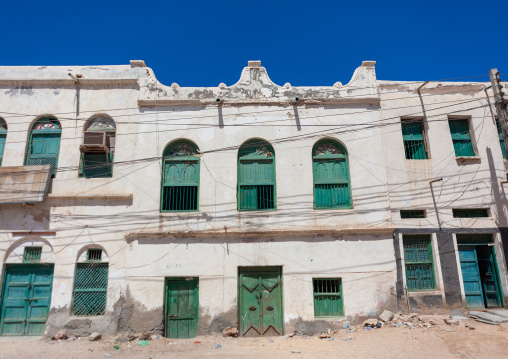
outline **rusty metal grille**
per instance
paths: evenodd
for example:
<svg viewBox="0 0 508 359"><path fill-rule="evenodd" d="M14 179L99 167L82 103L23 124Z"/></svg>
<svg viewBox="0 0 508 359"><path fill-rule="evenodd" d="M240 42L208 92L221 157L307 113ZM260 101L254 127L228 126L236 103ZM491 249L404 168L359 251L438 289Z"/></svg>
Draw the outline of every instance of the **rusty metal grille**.
<svg viewBox="0 0 508 359"><path fill-rule="evenodd" d="M108 263L77 263L74 292L73 309L74 315L82 316L83 315L103 315L105 312L107 296L108 270L109 268Z"/></svg>
<svg viewBox="0 0 508 359"><path fill-rule="evenodd" d="M23 262L26 263L36 263L40 262L42 251L42 247L25 247L24 249Z"/></svg>

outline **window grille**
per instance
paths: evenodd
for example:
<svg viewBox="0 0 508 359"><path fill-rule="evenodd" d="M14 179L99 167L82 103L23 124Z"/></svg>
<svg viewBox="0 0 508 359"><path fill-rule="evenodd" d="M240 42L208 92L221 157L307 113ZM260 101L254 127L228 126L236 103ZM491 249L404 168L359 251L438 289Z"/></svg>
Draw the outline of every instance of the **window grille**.
<svg viewBox="0 0 508 359"><path fill-rule="evenodd" d="M42 247L25 247L24 249L23 262L26 263L36 263L40 262L42 251Z"/></svg>
<svg viewBox="0 0 508 359"><path fill-rule="evenodd" d="M496 123L498 134L499 141L502 153L504 159L507 159L506 147L505 144L502 129L501 123L500 123L499 119L496 118Z"/></svg>
<svg viewBox="0 0 508 359"><path fill-rule="evenodd" d="M52 177L55 177L57 172L59 152L60 145L61 129L60 123L56 119L50 118L43 118L36 122L30 134L30 139L27 152L26 165L53 165L53 170Z"/></svg>
<svg viewBox="0 0 508 359"><path fill-rule="evenodd" d="M426 214L424 210L400 210L400 214L402 219L419 218L426 218Z"/></svg>
<svg viewBox="0 0 508 359"><path fill-rule="evenodd" d="M465 119L461 120L455 119L449 119L449 125L455 153L456 157L468 157L475 156L475 154L472 143L471 138L469 126L469 121Z"/></svg>
<svg viewBox="0 0 508 359"><path fill-rule="evenodd" d="M430 235L404 235L403 240L406 280L408 291L417 291L436 290L433 262L432 248Z"/></svg>
<svg viewBox="0 0 508 359"><path fill-rule="evenodd" d="M108 154L104 153L82 153L82 169L81 173L82 177L89 178L105 178L112 177L113 159L113 153L109 152Z"/></svg>
<svg viewBox="0 0 508 359"><path fill-rule="evenodd" d="M108 270L108 263L77 263L74 289L73 308L74 315L83 316L104 315L106 306L107 296Z"/></svg>
<svg viewBox="0 0 508 359"><path fill-rule="evenodd" d="M315 144L313 148L313 170L314 192L314 209L329 209L352 208L352 202L349 175L347 151L338 142L330 140L322 140Z"/></svg>
<svg viewBox="0 0 508 359"><path fill-rule="evenodd" d="M314 311L315 317L323 317L342 316L344 315L343 311L342 292L341 279L313 279L314 307Z"/></svg>
<svg viewBox="0 0 508 359"><path fill-rule="evenodd" d="M457 238L457 244L460 245L479 245L493 243L494 239L492 234L456 234Z"/></svg>
<svg viewBox="0 0 508 359"><path fill-rule="evenodd" d="M428 159L425 143L425 139L423 123L423 119L417 119L415 120L404 120L401 122L403 138L406 159L423 160Z"/></svg>
<svg viewBox="0 0 508 359"><path fill-rule="evenodd" d="M472 218L489 217L488 210L489 209L483 208L470 208L468 209L452 209L453 217L456 218Z"/></svg>
<svg viewBox="0 0 508 359"><path fill-rule="evenodd" d="M169 144L164 152L163 173L161 195L161 212L185 212L198 211L199 205L199 188L200 166L200 159L199 150L196 145L189 141L183 140Z"/></svg>
<svg viewBox="0 0 508 359"><path fill-rule="evenodd" d="M87 252L87 261L101 261L102 259L102 249L97 249L93 248L95 249L88 249Z"/></svg>
<svg viewBox="0 0 508 359"><path fill-rule="evenodd" d="M238 191L237 196L238 206L238 210L242 211L265 210L272 210L276 209L275 159L273 148L265 140L252 140L242 145L239 151L238 158Z"/></svg>
<svg viewBox="0 0 508 359"><path fill-rule="evenodd" d="M5 145L7 133L7 125L3 119L1 117L0 119L0 166L2 166Z"/></svg>

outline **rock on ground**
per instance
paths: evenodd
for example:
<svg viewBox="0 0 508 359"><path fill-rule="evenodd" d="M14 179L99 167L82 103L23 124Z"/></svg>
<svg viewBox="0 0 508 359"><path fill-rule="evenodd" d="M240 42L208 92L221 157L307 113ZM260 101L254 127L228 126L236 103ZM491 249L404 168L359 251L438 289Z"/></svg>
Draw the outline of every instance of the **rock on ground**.
<svg viewBox="0 0 508 359"><path fill-rule="evenodd" d="M386 322L390 322L394 317L394 313L388 310L384 310L379 317L382 321L386 323Z"/></svg>
<svg viewBox="0 0 508 359"><path fill-rule="evenodd" d="M101 339L101 334L97 332L95 332L91 334L88 338L89 341L96 341L100 339Z"/></svg>
<svg viewBox="0 0 508 359"><path fill-rule="evenodd" d="M370 318L368 319L363 322L363 326L365 327L369 326L371 327L375 327L377 325L378 321L379 320L372 318Z"/></svg>
<svg viewBox="0 0 508 359"><path fill-rule="evenodd" d="M444 320L446 324L453 325L457 325L457 327L460 323L461 322L457 319L448 318Z"/></svg>
<svg viewBox="0 0 508 359"><path fill-rule="evenodd" d="M51 338L54 340L64 340L68 338L67 331L65 330L61 330L53 337Z"/></svg>
<svg viewBox="0 0 508 359"><path fill-rule="evenodd" d="M223 330L223 336L226 337L238 337L239 333L238 329L235 327L228 327Z"/></svg>

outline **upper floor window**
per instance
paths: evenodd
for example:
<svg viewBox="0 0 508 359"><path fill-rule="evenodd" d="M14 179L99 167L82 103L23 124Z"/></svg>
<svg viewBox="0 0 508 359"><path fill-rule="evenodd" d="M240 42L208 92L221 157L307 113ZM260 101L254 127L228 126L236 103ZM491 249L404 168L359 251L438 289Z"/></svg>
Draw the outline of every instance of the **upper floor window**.
<svg viewBox="0 0 508 359"><path fill-rule="evenodd" d="M114 122L111 118L103 116L94 118L90 120L86 123L83 138L83 143L80 147L81 156L80 163L80 176L87 178L99 178L112 177L116 134L116 126Z"/></svg>
<svg viewBox="0 0 508 359"><path fill-rule="evenodd" d="M410 119L401 121L403 139L406 159L423 160L428 158L427 154L424 130L423 119Z"/></svg>
<svg viewBox="0 0 508 359"><path fill-rule="evenodd" d="M502 153L504 159L507 159L507 155L506 148L503 135L501 123L500 123L499 119L496 118L496 124L498 132L498 136L501 149Z"/></svg>
<svg viewBox="0 0 508 359"><path fill-rule="evenodd" d="M472 157L476 155L474 151L470 133L469 122L467 119L449 119L449 125L454 148L456 158L457 157Z"/></svg>
<svg viewBox="0 0 508 359"><path fill-rule="evenodd" d="M237 196L238 210L243 211L276 210L276 188L275 165L275 154L272 146L266 141L259 139L254 139L246 142L240 147L238 154L238 191Z"/></svg>
<svg viewBox="0 0 508 359"><path fill-rule="evenodd" d="M35 122L30 133L30 137L27 154L26 165L52 165L53 169L53 177L55 176L58 165L58 161L61 135L61 125L57 119L49 117L39 119Z"/></svg>
<svg viewBox="0 0 508 359"><path fill-rule="evenodd" d="M3 161L4 151L7 133L7 125L5 121L1 118L0 119L0 166L1 166Z"/></svg>
<svg viewBox="0 0 508 359"><path fill-rule="evenodd" d="M168 212L197 211L199 206L199 189L200 167L200 157L198 147L192 142L185 140L179 140L169 144L166 148L163 155L163 165L161 199L161 212Z"/></svg>
<svg viewBox="0 0 508 359"><path fill-rule="evenodd" d="M320 141L315 144L312 151L313 161L314 197L314 209L329 209L352 208L352 200L350 184L348 157L347 152L341 144L333 140L326 139Z"/></svg>

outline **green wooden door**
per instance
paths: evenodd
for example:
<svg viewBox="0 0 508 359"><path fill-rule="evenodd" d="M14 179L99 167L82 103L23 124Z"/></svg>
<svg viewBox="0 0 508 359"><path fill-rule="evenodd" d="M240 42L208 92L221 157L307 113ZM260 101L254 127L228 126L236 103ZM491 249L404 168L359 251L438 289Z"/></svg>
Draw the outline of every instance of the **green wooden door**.
<svg viewBox="0 0 508 359"><path fill-rule="evenodd" d="M482 287L484 294L485 303L488 308L501 307L501 292L496 270L494 253L491 246L480 246L476 247L478 254L478 260L480 275L482 283Z"/></svg>
<svg viewBox="0 0 508 359"><path fill-rule="evenodd" d="M474 309L480 309L485 308L482 285L481 281L477 255L475 246L469 246L459 245L459 255L466 301L467 308Z"/></svg>
<svg viewBox="0 0 508 359"><path fill-rule="evenodd" d="M0 166L1 166L3 161L4 151L6 139L6 133L3 133L1 129L0 130Z"/></svg>
<svg viewBox="0 0 508 359"><path fill-rule="evenodd" d="M191 279L166 279L165 310L165 318L166 336L170 338L180 339L197 337L197 332L199 309L198 280L196 277Z"/></svg>
<svg viewBox="0 0 508 359"><path fill-rule="evenodd" d="M252 337L259 336L269 336L282 335L283 331L282 283L280 268L266 267L252 268L247 267L240 268L239 277L239 312L240 332L242 336Z"/></svg>
<svg viewBox="0 0 508 359"><path fill-rule="evenodd" d="M53 276L53 265L42 264L40 265L8 265L6 269L2 294L2 300L0 324L0 333L3 335L43 335L47 319L49 314Z"/></svg>

